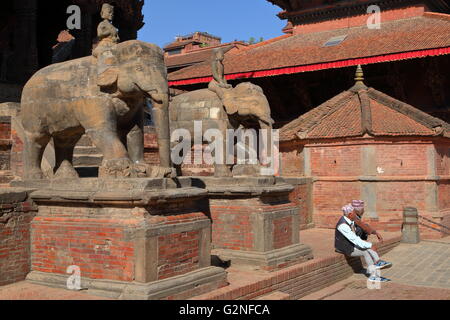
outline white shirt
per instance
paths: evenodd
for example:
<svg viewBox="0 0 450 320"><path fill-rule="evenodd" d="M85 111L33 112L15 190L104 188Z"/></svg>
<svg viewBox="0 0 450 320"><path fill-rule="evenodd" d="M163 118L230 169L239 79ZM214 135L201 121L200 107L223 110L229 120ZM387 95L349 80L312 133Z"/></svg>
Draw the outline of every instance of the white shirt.
<svg viewBox="0 0 450 320"><path fill-rule="evenodd" d="M342 234L351 242L357 247L361 249L369 249L372 247L372 243L363 240L354 233L350 226L344 223L343 223L339 225L338 230ZM352 227L354 224L354 222L348 218L344 216L344 218Z"/></svg>

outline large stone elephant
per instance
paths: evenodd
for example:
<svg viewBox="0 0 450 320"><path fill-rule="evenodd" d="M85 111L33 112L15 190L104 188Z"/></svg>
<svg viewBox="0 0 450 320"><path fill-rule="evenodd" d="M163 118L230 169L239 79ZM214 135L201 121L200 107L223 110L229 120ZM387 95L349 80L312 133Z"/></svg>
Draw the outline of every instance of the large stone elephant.
<svg viewBox="0 0 450 320"><path fill-rule="evenodd" d="M178 95L174 97L170 103L170 117L171 129L172 135L176 129L184 129L189 131L191 137L194 137L194 121L202 121L202 135L209 129L219 129L225 139L226 135L227 129L270 129L270 134L272 128L273 122L269 103L263 92L262 88L253 84L248 82L242 83L233 88L230 85L228 89L216 89L214 81L212 82L208 89L202 89ZM242 171L236 170L238 166L234 165L215 163L214 168L215 176L220 177L246 174ZM173 135L174 139L178 138L178 141L173 141L175 145L183 140L179 137ZM250 174L256 174L253 169L249 171L247 166L246 172L251 172ZM224 145L223 154L228 152L226 145ZM234 154L236 154L236 144L235 146ZM181 171L180 166L176 168ZM194 144L194 138L191 143Z"/></svg>
<svg viewBox="0 0 450 320"><path fill-rule="evenodd" d="M117 177L140 176L151 170L144 164L143 138L144 99L150 98L153 106L153 116L157 132L160 151L160 167L152 172L163 176L170 174L170 158L167 73L162 51L158 46L134 40L117 44L111 51L117 64L109 72L112 85L105 88L97 85L97 59L92 56L52 65L40 70L28 81L23 90L21 116L23 127L25 131L24 174L26 179L43 179L43 174L40 167L43 151L53 137L56 157L55 176L64 178L77 176L72 164L73 150L80 137L86 133L98 149L102 152L104 160L100 169L100 175Z"/></svg>

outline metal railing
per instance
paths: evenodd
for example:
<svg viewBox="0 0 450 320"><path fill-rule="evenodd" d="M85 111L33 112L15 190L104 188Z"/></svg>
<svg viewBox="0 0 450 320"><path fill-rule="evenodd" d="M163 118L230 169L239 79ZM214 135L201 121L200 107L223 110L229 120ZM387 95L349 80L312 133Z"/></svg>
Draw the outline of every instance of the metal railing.
<svg viewBox="0 0 450 320"><path fill-rule="evenodd" d="M425 227L445 234L450 235L450 228L446 226L432 220L424 217L420 215L418 215L419 218L426 221L426 222L431 223L435 225L439 226L443 229L438 229L429 225L425 224L424 222L418 221L419 224ZM447 231L443 230L445 229L449 230Z"/></svg>

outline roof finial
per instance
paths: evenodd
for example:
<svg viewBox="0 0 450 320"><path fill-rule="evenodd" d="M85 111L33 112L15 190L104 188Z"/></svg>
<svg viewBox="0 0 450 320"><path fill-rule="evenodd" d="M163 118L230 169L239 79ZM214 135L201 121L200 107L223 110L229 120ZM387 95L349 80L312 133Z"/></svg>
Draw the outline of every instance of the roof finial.
<svg viewBox="0 0 450 320"><path fill-rule="evenodd" d="M356 70L355 77L355 81L358 82L363 82L364 80L364 75L361 65L358 65Z"/></svg>

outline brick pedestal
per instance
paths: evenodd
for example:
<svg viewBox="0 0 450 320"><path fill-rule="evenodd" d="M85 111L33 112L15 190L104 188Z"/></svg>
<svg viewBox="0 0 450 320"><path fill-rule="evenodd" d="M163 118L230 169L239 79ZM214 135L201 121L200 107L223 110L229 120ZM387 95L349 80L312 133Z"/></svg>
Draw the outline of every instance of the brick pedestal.
<svg viewBox="0 0 450 320"><path fill-rule="evenodd" d="M209 203L210 215L213 221L212 232L213 253L217 254L222 260L231 260L231 264L239 264L257 266L262 269L271 271L310 259L312 259L312 252L310 247L299 243L299 222L298 207L288 199L293 187L280 179L270 178L231 178L227 179L210 177L200 179L209 193Z"/></svg>
<svg viewBox="0 0 450 320"><path fill-rule="evenodd" d="M223 269L210 266L211 221L200 208L207 194L205 190L184 186L179 180L177 189L172 180L156 179L105 180L97 179L84 179L64 183L54 183L30 195L40 209L32 224L32 271L26 279L45 285L64 287L70 275L66 273L69 266L79 266L81 273L82 287L88 289L91 293L125 299L185 299L226 285L226 274Z"/></svg>

